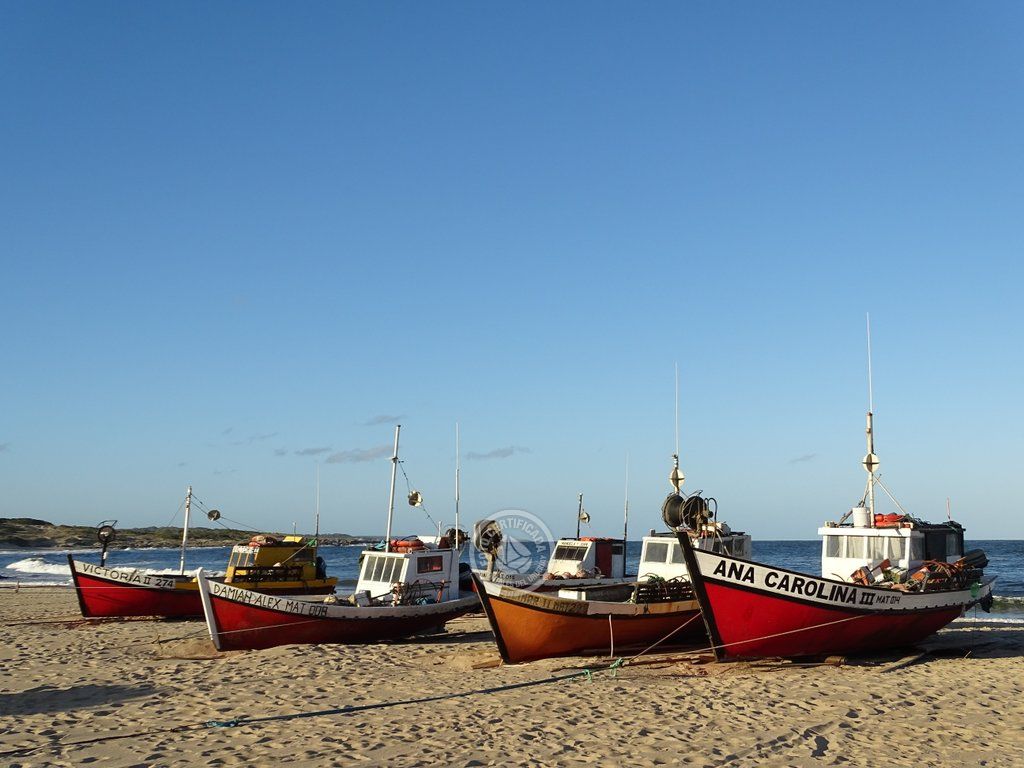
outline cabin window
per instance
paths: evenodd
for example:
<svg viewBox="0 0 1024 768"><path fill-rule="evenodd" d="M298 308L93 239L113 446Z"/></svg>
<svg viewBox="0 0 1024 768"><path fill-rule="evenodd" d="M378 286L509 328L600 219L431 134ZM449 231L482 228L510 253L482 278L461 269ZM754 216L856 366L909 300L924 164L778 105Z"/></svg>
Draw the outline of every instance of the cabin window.
<svg viewBox="0 0 1024 768"><path fill-rule="evenodd" d="M961 557L963 553L960 538L956 533L948 533L946 539L946 549L947 557Z"/></svg>
<svg viewBox="0 0 1024 768"><path fill-rule="evenodd" d="M552 559L557 560L583 561L587 548L586 546L570 545L561 545L557 546Z"/></svg>
<svg viewBox="0 0 1024 768"><path fill-rule="evenodd" d="M682 550L680 544L677 542L672 544L671 549L671 563L676 564L684 563Z"/></svg>
<svg viewBox="0 0 1024 768"><path fill-rule="evenodd" d="M850 536L845 537L846 547L845 557L855 559L865 559L865 541L863 537L857 537Z"/></svg>
<svg viewBox="0 0 1024 768"><path fill-rule="evenodd" d="M836 558L841 557L842 541L842 537L836 536L827 536L825 543L825 556L827 557Z"/></svg>
<svg viewBox="0 0 1024 768"><path fill-rule="evenodd" d="M940 531L925 531L925 558L931 560L946 560L947 556L947 534Z"/></svg>
<svg viewBox="0 0 1024 768"><path fill-rule="evenodd" d="M886 538L882 537L870 537L868 540L868 559L874 561L880 561L886 559L887 555L887 545Z"/></svg>
<svg viewBox="0 0 1024 768"><path fill-rule="evenodd" d="M888 543L887 556L894 564L903 559L905 551L904 540L899 537L887 538Z"/></svg>
<svg viewBox="0 0 1024 768"><path fill-rule="evenodd" d="M919 561L924 559L924 546L923 537L916 536L911 539L910 558L913 561Z"/></svg>
<svg viewBox="0 0 1024 768"><path fill-rule="evenodd" d="M405 559L399 558L388 558L389 567L385 569L384 575L385 575L384 581L391 583L399 580L403 565Z"/></svg>
<svg viewBox="0 0 1024 768"><path fill-rule="evenodd" d="M611 550L613 555L622 555L624 550L622 542L613 542Z"/></svg>
<svg viewBox="0 0 1024 768"><path fill-rule="evenodd" d="M668 553L668 543L657 542L647 544L644 558L645 562L653 562L662 563L666 562Z"/></svg>
<svg viewBox="0 0 1024 768"><path fill-rule="evenodd" d="M377 582L382 581L383 571L388 559L383 557L375 557L373 572L371 580Z"/></svg>
<svg viewBox="0 0 1024 768"><path fill-rule="evenodd" d="M439 572L443 570L443 556L439 555L438 556L420 557L417 562L417 573L426 573Z"/></svg>

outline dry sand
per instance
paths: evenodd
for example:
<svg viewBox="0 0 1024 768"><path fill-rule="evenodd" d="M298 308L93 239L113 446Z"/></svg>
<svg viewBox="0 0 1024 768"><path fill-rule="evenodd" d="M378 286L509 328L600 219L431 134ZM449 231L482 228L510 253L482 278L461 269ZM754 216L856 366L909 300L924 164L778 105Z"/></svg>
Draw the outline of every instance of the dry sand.
<svg viewBox="0 0 1024 768"><path fill-rule="evenodd" d="M884 673L884 658L839 667L780 664L704 664L667 660L548 684L430 702L399 703L411 699L542 679L586 666L596 670L606 659L560 659L509 667L480 667L498 658L484 620L475 616L451 623L447 636L373 646L298 646L218 655L205 637L202 622L80 620L72 590L65 588L0 589L0 765L23 766L452 765L620 766L687 765L1024 766L1024 626L959 623L930 642L936 653L915 664ZM351 712L230 727L204 727L204 722L377 704L392 705ZM22 756L7 752L19 747L40 747ZM176 726L196 726L190 731L169 732Z"/></svg>

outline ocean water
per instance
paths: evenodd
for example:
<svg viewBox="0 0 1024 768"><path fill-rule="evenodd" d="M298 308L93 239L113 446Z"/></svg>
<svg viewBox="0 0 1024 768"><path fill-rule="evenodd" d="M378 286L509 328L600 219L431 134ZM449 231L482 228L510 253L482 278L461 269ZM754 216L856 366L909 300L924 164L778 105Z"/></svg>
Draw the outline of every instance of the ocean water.
<svg viewBox="0 0 1024 768"><path fill-rule="evenodd" d="M1011 540L965 541L967 549L981 548L987 553L990 563L985 573L998 577L995 591L996 599L991 615L978 612L979 619L1024 622L1024 541ZM0 586L56 584L70 586L70 573L67 562L68 551L19 549L15 550L0 550ZM820 573L820 541L758 541L753 542L753 559L773 565L813 574ZM178 572L181 551L177 549L130 549L110 551L107 565L128 566L150 572ZM321 547L319 553L327 562L328 573L339 578L339 592L354 587L361 545ZM186 572L193 573L200 567L209 572L224 572L230 547L189 548L186 553ZM636 574L642 545L639 541L630 541L627 548L627 572ZM99 562L99 549L71 550L76 559Z"/></svg>

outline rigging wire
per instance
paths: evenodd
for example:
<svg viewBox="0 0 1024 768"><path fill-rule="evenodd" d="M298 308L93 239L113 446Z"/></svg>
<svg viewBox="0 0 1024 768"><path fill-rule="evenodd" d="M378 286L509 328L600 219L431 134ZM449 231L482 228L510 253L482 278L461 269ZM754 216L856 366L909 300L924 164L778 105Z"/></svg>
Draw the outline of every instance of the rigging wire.
<svg viewBox="0 0 1024 768"><path fill-rule="evenodd" d="M406 481L408 495L413 494L413 488L404 467L404 462L399 460L398 464ZM440 526L432 517L427 510L425 505L422 502L418 505L436 530L440 530Z"/></svg>

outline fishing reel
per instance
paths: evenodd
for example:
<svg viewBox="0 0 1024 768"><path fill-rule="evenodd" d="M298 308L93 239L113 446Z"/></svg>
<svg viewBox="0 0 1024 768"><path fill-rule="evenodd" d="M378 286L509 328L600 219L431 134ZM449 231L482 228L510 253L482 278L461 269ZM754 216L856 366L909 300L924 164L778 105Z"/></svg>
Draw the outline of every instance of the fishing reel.
<svg viewBox="0 0 1024 768"><path fill-rule="evenodd" d="M105 565L108 547L116 539L116 532L115 527L118 520L109 520L101 522L97 528L96 534L98 543L101 545L101 557L100 562L101 566Z"/></svg>
<svg viewBox="0 0 1024 768"><path fill-rule="evenodd" d="M452 527L446 530L443 537L447 539L450 544L457 549L462 547L462 546L469 538L468 534L463 530Z"/></svg>
<svg viewBox="0 0 1024 768"><path fill-rule="evenodd" d="M662 519L671 530L682 528L698 531L712 519L712 513L708 500L702 496L699 490L689 496L682 496L677 493L668 494L662 506Z"/></svg>
<svg viewBox="0 0 1024 768"><path fill-rule="evenodd" d="M475 548L486 555L492 557L497 554L503 540L503 534L501 528L498 523L492 520L481 520L474 525L473 538L473 544Z"/></svg>

